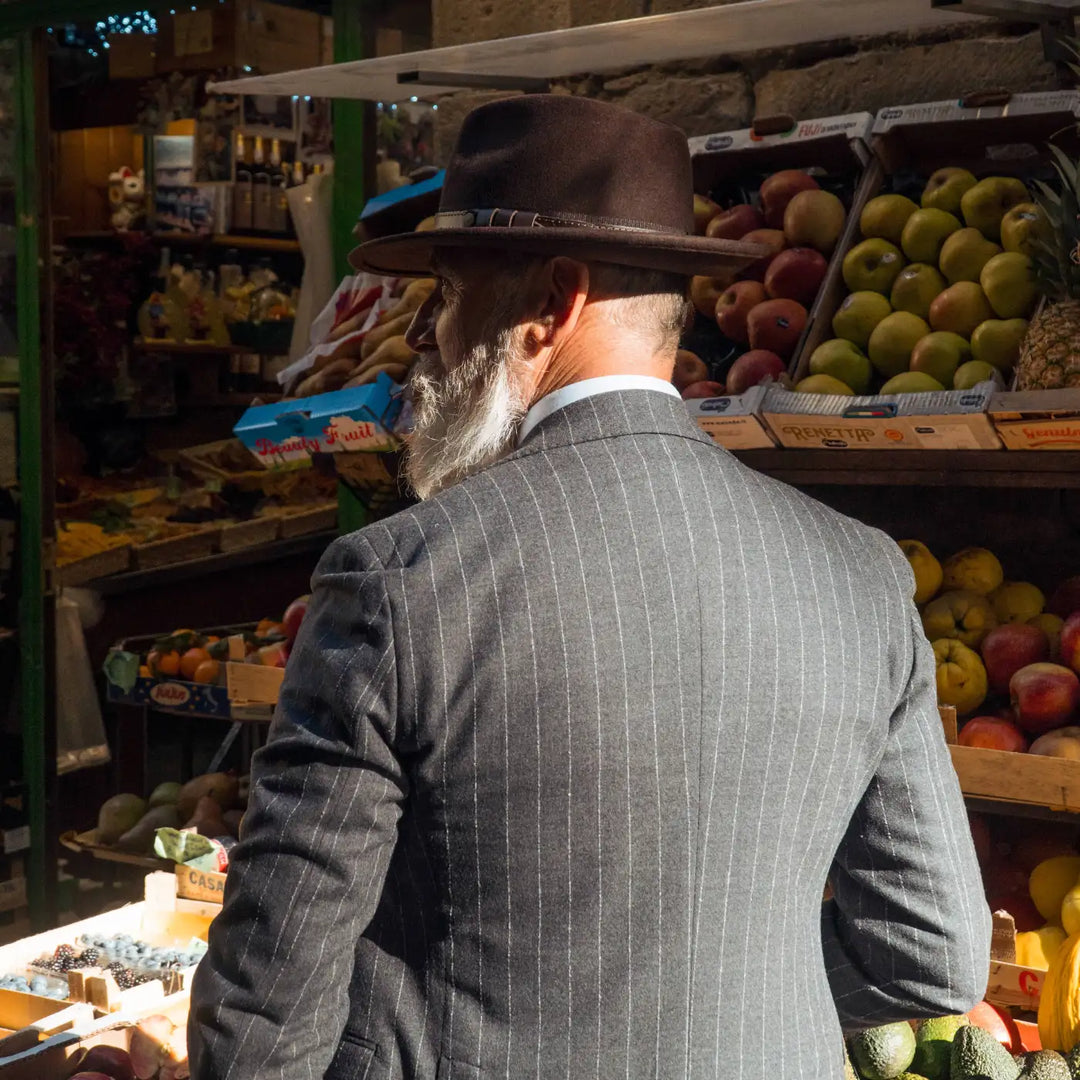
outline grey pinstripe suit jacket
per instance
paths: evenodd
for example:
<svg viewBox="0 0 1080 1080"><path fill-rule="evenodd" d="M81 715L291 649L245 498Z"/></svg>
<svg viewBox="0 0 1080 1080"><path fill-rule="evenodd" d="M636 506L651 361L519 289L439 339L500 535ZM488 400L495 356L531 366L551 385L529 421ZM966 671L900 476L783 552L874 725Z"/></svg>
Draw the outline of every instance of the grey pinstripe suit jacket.
<svg viewBox="0 0 1080 1080"><path fill-rule="evenodd" d="M438 1078L714 1077L737 1080L840 1077L840 1031L898 1018L963 1011L980 998L987 979L989 924L961 799L935 708L933 661L910 602L911 572L891 540L749 470L714 445L689 420L681 402L651 391L622 391L580 401L545 419L510 457L423 504L333 544L318 567L313 606L290 664L270 743L258 756L252 800L208 952L195 981L191 1027L192 1075L196 1080ZM821 907L822 888L830 873L837 901Z"/></svg>

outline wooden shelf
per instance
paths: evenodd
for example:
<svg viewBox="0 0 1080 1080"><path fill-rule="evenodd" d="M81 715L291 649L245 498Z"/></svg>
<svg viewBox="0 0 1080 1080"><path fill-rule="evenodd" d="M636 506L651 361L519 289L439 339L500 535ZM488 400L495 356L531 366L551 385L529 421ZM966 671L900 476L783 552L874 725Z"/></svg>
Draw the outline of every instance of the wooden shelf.
<svg viewBox="0 0 1080 1080"><path fill-rule="evenodd" d="M88 246L118 244L126 237L148 239L152 242L166 246L217 247L285 254L301 254L302 250L298 240L285 237L221 234L201 235L179 232L158 232L150 234L136 232L126 233L107 230L67 234L58 244L73 246Z"/></svg>
<svg viewBox="0 0 1080 1080"><path fill-rule="evenodd" d="M1025 451L817 450L764 449L733 452L740 460L756 470L797 486L827 485L1028 488L1059 489L1080 487L1080 451Z"/></svg>
<svg viewBox="0 0 1080 1080"><path fill-rule="evenodd" d="M237 567L262 564L304 553L316 554L324 550L338 534L335 529L232 551L149 570L120 573L88 582L85 586L105 595L115 595L202 577Z"/></svg>
<svg viewBox="0 0 1080 1080"><path fill-rule="evenodd" d="M951 745L949 749L964 795L968 798L996 804L1004 804L1010 808L1031 807L1060 812L1080 813L1080 761L1029 754Z"/></svg>

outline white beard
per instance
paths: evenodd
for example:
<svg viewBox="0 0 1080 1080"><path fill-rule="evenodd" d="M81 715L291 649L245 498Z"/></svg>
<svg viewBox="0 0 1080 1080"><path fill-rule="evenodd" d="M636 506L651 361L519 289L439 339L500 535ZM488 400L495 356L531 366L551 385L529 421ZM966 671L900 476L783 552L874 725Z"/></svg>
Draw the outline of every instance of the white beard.
<svg viewBox="0 0 1080 1080"><path fill-rule="evenodd" d="M410 437L405 467L407 479L420 499L427 499L501 458L513 447L520 424L528 410L527 359L514 329L503 329L487 342L470 348L462 361L446 374L438 353L427 353L414 365L411 377L414 399L414 428Z"/></svg>

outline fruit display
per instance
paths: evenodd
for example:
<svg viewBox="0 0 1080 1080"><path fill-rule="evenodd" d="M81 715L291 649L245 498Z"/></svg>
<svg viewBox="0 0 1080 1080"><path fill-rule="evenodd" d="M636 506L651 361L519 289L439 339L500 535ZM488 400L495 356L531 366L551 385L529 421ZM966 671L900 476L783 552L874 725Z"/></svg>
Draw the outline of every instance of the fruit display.
<svg viewBox="0 0 1080 1080"><path fill-rule="evenodd" d="M127 1031L128 1049L108 1044L95 1045L76 1053L69 1063L77 1070L69 1075L71 1080L187 1080L189 1075L186 1025L174 1023L168 1016L157 1014L142 1019Z"/></svg>
<svg viewBox="0 0 1080 1080"><path fill-rule="evenodd" d="M1014 177L992 176L979 179L965 169L946 167L931 174L917 201L899 192L886 192L868 200L859 217L860 239L843 257L842 272L848 294L832 317L833 338L818 345L808 359L808 374L832 376L858 395L876 390L886 394L968 389L988 379L1002 387L1015 367L1042 288L1033 259L1050 220L1022 182Z"/></svg>
<svg viewBox="0 0 1080 1080"><path fill-rule="evenodd" d="M923 629L935 652L939 704L954 706L965 721L958 736L961 745L1080 759L1080 580L1066 579L1048 598L1034 583L1006 580L1004 568L991 550L975 547L963 549L941 563L920 540L904 540L899 543L915 575L915 599L922 616Z"/></svg>
<svg viewBox="0 0 1080 1080"><path fill-rule="evenodd" d="M1017 367L1017 388L1021 390L1071 388L1080 387L1080 270L1076 255L1080 241L1080 181L1076 163L1055 147L1053 163L1060 186L1060 195L1041 187L1036 199L1037 213L1028 212L1023 219L1015 221L1015 243L1027 245L1022 250L1033 259L1035 282L1048 301L1035 315L1022 346Z"/></svg>
<svg viewBox="0 0 1080 1080"><path fill-rule="evenodd" d="M94 839L97 844L136 854L150 856L154 851L158 830L169 829L194 830L201 836L230 843L238 836L248 796L248 778L225 773L211 773L198 776L184 784L169 781L157 786L147 799L131 793L121 793L108 798L99 809Z"/></svg>
<svg viewBox="0 0 1080 1080"><path fill-rule="evenodd" d="M689 294L698 318L716 326L724 338L727 356L738 354L727 369L725 381L710 378L708 365L689 349L687 359L677 367L672 381L685 398L739 393L767 381L778 381L785 375L807 323L808 313L826 276L830 258L844 228L847 212L843 200L805 169L785 169L767 176L753 194L741 189L742 200L723 207L702 195L695 195L694 208L698 231L708 236L762 245L768 253L740 273L725 277L694 277ZM721 387L706 395L702 382Z"/></svg>
<svg viewBox="0 0 1080 1080"><path fill-rule="evenodd" d="M436 288L436 279L397 280L373 287L365 275L349 279L348 286L338 291L331 325L323 341L309 353L310 366L305 367L302 379L290 389L290 396L304 397L371 384L383 371L398 383L404 383L417 356L406 341L405 334L416 312Z"/></svg>

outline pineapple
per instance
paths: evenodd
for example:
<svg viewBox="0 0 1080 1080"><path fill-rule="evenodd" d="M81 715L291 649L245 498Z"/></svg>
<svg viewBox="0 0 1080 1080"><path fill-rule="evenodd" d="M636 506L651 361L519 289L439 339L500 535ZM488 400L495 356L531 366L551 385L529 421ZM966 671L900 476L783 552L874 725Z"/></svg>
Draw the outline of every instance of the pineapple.
<svg viewBox="0 0 1080 1080"><path fill-rule="evenodd" d="M1060 183L1060 193L1039 181L1037 201L1050 226L1047 236L1035 239L1033 256L1036 280L1047 298L1035 315L1023 343L1017 366L1017 388L1021 390L1069 388L1080 388L1080 181L1077 164L1058 147L1051 145L1054 167ZM1076 55L1076 43L1067 43L1071 51Z"/></svg>

